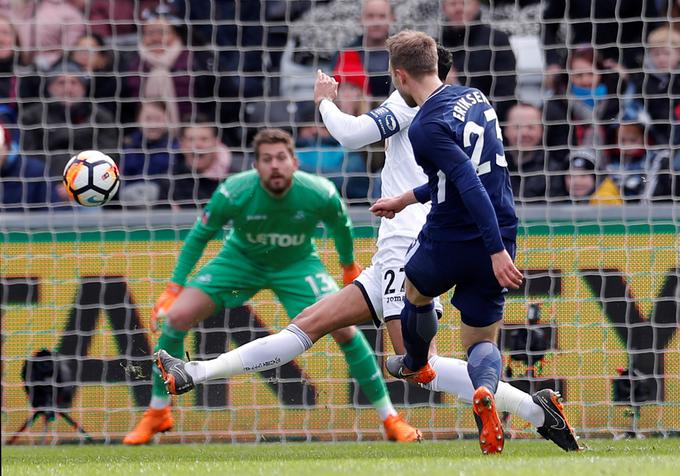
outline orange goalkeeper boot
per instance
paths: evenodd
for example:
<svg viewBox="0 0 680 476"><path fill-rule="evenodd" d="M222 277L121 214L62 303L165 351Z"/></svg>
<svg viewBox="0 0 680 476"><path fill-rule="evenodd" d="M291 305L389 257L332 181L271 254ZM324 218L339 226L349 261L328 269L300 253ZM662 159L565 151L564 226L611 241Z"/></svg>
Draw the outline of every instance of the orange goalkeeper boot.
<svg viewBox="0 0 680 476"><path fill-rule="evenodd" d="M388 440L399 442L413 442L415 441L420 442L422 438L420 431L410 425L399 415L390 415L383 423Z"/></svg>
<svg viewBox="0 0 680 476"><path fill-rule="evenodd" d="M173 427L174 422L169 405L167 408L157 409L150 408L145 411L143 417L133 430L128 433L123 440L123 443L129 445L136 445L149 443L155 434L161 432L165 432L169 430Z"/></svg>

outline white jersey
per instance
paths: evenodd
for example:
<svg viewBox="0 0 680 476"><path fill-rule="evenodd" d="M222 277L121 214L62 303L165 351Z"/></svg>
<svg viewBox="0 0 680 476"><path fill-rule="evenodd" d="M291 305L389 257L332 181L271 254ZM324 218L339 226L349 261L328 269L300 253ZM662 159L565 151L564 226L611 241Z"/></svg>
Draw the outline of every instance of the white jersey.
<svg viewBox="0 0 680 476"><path fill-rule="evenodd" d="M382 185L381 196L386 197L396 196L413 189L427 182L427 176L416 162L408 136L408 129L418 110L407 105L399 93L395 91L378 107L358 117L343 113L329 100L322 101L319 108L325 125L333 137L346 147L354 150L384 139L386 159L381 175ZM366 267L354 283L362 289L376 326L380 326L382 322L399 319L403 306L404 288L404 261L409 246L417 237L426 220L430 205L417 203L407 207L392 219L382 218L378 234L377 251L373 256L371 266ZM443 308L436 297L434 305L440 316Z"/></svg>
<svg viewBox="0 0 680 476"><path fill-rule="evenodd" d="M417 107L409 107L398 92L394 91L380 106L357 118L344 114L330 101L321 101L320 110L325 124L331 134L345 147L358 148L384 139L386 160L381 174L382 187L381 192L382 197L392 197L413 189L427 182L427 176L416 162L408 136L408 127L418 111ZM407 207L392 219L382 218L378 236L378 249L387 238L396 237L406 238L409 242L415 239L423 226L430 208L429 204L416 203Z"/></svg>
<svg viewBox="0 0 680 476"><path fill-rule="evenodd" d="M368 115L373 118L381 131L381 138L385 139L385 162L381 175L381 196L386 197L396 196L426 183L428 179L420 166L416 163L412 147L408 135L408 129L419 108L409 107L398 92L394 91L379 107L369 112ZM403 237L412 240L417 237L424 224L430 208L429 204L416 203L407 207L392 219L382 218L378 236L378 248L383 240L396 236Z"/></svg>

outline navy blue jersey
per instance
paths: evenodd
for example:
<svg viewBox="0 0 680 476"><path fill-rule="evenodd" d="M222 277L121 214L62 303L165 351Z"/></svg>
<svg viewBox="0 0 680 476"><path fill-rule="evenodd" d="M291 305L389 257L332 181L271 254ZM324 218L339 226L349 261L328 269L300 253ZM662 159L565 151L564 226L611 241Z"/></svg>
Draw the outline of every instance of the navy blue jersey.
<svg viewBox="0 0 680 476"><path fill-rule="evenodd" d="M503 146L500 126L495 112L486 97L477 89L459 86L443 86L436 90L420 108L409 129L409 136L417 162L428 176L428 185L414 190L419 202L431 201L431 210L421 233L433 241L462 241L481 237L488 252L492 254L504 249L502 238L515 241L518 221L515 211L511 185Z"/></svg>

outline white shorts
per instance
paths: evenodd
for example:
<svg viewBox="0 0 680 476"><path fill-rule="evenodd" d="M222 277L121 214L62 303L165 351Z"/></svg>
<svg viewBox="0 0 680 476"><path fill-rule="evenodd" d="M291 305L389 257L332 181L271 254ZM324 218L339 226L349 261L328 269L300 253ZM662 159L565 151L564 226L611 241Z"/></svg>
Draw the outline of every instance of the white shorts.
<svg viewBox="0 0 680 476"><path fill-rule="evenodd" d="M377 328L385 322L399 318L403 307L405 274L404 269L405 256L409 247L413 241L402 237L392 237L379 245L378 250L372 259L371 266L364 269L354 282L361 290L371 311L372 317ZM441 316L443 308L438 297L434 300L436 313Z"/></svg>

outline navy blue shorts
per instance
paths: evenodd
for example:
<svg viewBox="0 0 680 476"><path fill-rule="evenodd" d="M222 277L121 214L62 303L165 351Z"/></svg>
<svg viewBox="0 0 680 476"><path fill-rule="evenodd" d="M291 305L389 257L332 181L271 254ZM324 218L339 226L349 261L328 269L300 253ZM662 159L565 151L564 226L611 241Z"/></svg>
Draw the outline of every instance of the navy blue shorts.
<svg viewBox="0 0 680 476"><path fill-rule="evenodd" d="M481 238L473 240L457 242L440 242L430 240L422 234L409 250L406 257L405 274L409 280L422 295L433 297L439 296L455 286L451 303L460 311L463 324L474 327L485 327L502 319L506 289L501 287L494 274L490 257ZM504 246L514 260L516 247L514 241L504 239Z"/></svg>

